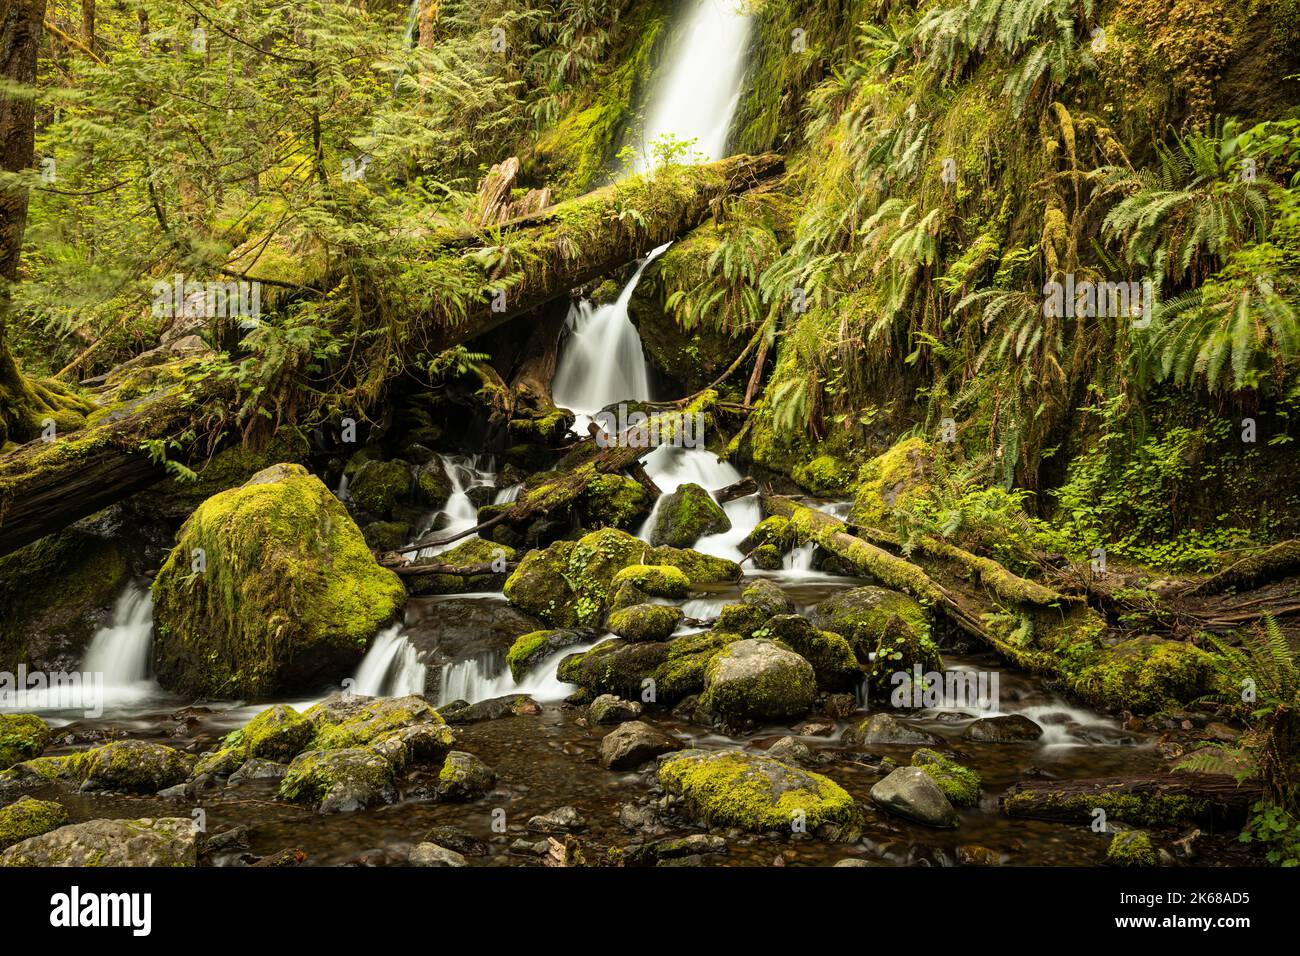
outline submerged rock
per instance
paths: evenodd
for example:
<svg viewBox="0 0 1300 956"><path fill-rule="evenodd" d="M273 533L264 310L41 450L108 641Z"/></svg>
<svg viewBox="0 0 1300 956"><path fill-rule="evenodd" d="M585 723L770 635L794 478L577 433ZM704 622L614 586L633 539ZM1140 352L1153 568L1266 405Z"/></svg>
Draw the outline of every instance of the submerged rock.
<svg viewBox="0 0 1300 956"><path fill-rule="evenodd" d="M940 828L956 828L961 820L936 782L924 771L916 767L903 767L895 770L871 788L870 795L877 804L923 824Z"/></svg>
<svg viewBox="0 0 1300 956"><path fill-rule="evenodd" d="M466 724L515 716L536 716L542 713L541 706L528 694L513 694L485 700L470 704L463 700L453 701L440 707L439 712L449 724Z"/></svg>
<svg viewBox="0 0 1300 956"><path fill-rule="evenodd" d="M733 826L754 832L812 832L825 825L830 838L842 838L859 820L859 813L850 794L827 777L788 766L773 758L730 751L706 751L693 749L661 757L657 780L667 793L680 797L687 812L706 826Z"/></svg>
<svg viewBox="0 0 1300 956"><path fill-rule="evenodd" d="M465 856L487 857L491 852L490 845L474 836L467 831L454 826L440 825L432 828L424 835L422 842L432 843Z"/></svg>
<svg viewBox="0 0 1300 956"><path fill-rule="evenodd" d="M41 718L30 714L0 714L0 771L4 771L18 763L38 757L42 754L51 736L50 728Z"/></svg>
<svg viewBox="0 0 1300 956"><path fill-rule="evenodd" d="M31 838L48 832L67 824L68 816L66 809L59 803L34 799L24 796L15 802L0 809L0 851Z"/></svg>
<svg viewBox="0 0 1300 956"><path fill-rule="evenodd" d="M727 646L708 666L701 706L712 714L727 718L764 720L802 716L811 708L816 694L814 669L803 657L768 640L752 639L738 641Z"/></svg>
<svg viewBox="0 0 1300 956"><path fill-rule="evenodd" d="M1037 740L1042 734L1042 728L1030 719L1018 714L1010 714L976 719L966 730L963 735L967 739L984 742L1027 742Z"/></svg>
<svg viewBox="0 0 1300 956"><path fill-rule="evenodd" d="M942 740L934 735L906 724L887 714L880 713L873 715L856 726L847 729L843 735L843 743L848 746L859 745L888 744L906 745L915 744L937 744Z"/></svg>
<svg viewBox="0 0 1300 956"><path fill-rule="evenodd" d="M63 827L19 843L0 853L0 866L41 867L192 867L197 865L197 830L190 818L133 819L95 820Z"/></svg>
<svg viewBox="0 0 1300 956"><path fill-rule="evenodd" d="M530 818L527 825L530 830L546 833L563 832L579 832L587 827L584 819L577 809L571 806L564 806L545 814L536 815Z"/></svg>
<svg viewBox="0 0 1300 956"><path fill-rule="evenodd" d="M621 724L603 738L600 747L600 761L602 766L611 770L633 769L663 754L682 749L683 745L677 738L665 733L650 725L640 721L630 721Z"/></svg>
<svg viewBox="0 0 1300 956"><path fill-rule="evenodd" d="M160 684L187 694L260 696L312 689L356 668L372 635L398 612L407 595L399 577L378 565L345 508L320 480L298 465L278 465L258 473L245 484L207 499L186 522L153 585L156 627L155 664Z"/></svg>
<svg viewBox="0 0 1300 956"><path fill-rule="evenodd" d="M679 486L677 490L664 496L659 502L657 519L650 537L651 543L656 546L665 545L682 548L688 548L705 535L725 532L731 529L731 522L723 509L713 498L709 492L698 484L686 483Z"/></svg>

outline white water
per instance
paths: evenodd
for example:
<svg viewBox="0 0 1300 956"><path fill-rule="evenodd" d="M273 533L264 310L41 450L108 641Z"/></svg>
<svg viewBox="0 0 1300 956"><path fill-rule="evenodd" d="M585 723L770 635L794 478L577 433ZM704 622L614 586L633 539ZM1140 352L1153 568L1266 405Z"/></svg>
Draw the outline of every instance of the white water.
<svg viewBox="0 0 1300 956"><path fill-rule="evenodd" d="M677 42L666 71L652 89L639 141L632 144L637 154L634 168L641 173L654 164L653 145L668 134L680 141L693 141L691 160L711 161L723 158L730 129L740 97L752 18L742 8L741 0L697 0L682 31L675 38Z"/></svg>
<svg viewBox="0 0 1300 956"><path fill-rule="evenodd" d="M442 510L433 514L417 536L417 540L428 534L430 528L437 526L437 537L446 539L478 525L477 508L468 496L469 489L482 486L494 486L496 478L494 458L489 455L458 456L440 455L439 459L451 483L452 491ZM421 549L417 555L417 559L427 558L444 552L475 536L467 536L445 545L434 545Z"/></svg>
<svg viewBox="0 0 1300 956"><path fill-rule="evenodd" d="M598 641L565 648L537 663L520 683L516 683L506 664L476 658L445 665L442 671L437 706L440 707L458 699L472 703L512 694L527 694L540 703L559 701L574 693L577 686L557 680L556 670L561 660L570 654L582 653L594 647Z"/></svg>
<svg viewBox="0 0 1300 956"><path fill-rule="evenodd" d="M382 697L398 697L410 694L424 694L427 668L418 661L416 649L402 632L400 625L393 625L377 635L362 661L354 678L353 692L360 695Z"/></svg>
<svg viewBox="0 0 1300 956"><path fill-rule="evenodd" d="M664 497L686 483L693 483L714 492L743 478L739 471L706 450L661 446L645 458L646 471L664 493L656 502L654 508L638 532L638 537L648 542L656 526ZM729 531L702 537L693 545L694 549L706 554L738 561L744 556L738 545L750 533L761 518L760 506L753 495L726 503L723 507L732 524Z"/></svg>

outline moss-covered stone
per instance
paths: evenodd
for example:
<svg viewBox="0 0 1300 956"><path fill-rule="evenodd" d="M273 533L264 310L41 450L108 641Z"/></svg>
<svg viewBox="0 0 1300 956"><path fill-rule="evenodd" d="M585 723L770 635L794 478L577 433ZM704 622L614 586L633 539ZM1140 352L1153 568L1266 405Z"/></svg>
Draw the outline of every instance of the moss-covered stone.
<svg viewBox="0 0 1300 956"><path fill-rule="evenodd" d="M650 537L652 544L656 546L664 545L682 548L688 548L705 535L720 533L730 530L731 522L723 509L713 498L709 492L698 484L686 483L660 500L654 527Z"/></svg>
<svg viewBox="0 0 1300 956"><path fill-rule="evenodd" d="M607 693L630 699L639 699L644 688L643 681L654 678L658 669L668 659L668 644L661 642L628 642L618 637L602 642L585 653L571 655L560 662L556 676L562 681L577 684L594 695Z"/></svg>
<svg viewBox="0 0 1300 956"><path fill-rule="evenodd" d="M909 501L923 499L929 490L928 478L933 452L925 440L917 435L901 440L886 452L863 465L858 476L858 486L848 520L855 525L878 528L888 528L894 509Z"/></svg>
<svg viewBox="0 0 1300 956"><path fill-rule="evenodd" d="M308 746L313 750L326 751L371 745L391 734L421 730L425 732L418 737L419 746L412 756L422 759L439 759L449 750L454 741L454 736L439 713L420 696L412 695L400 698L376 698L347 694L336 694L308 709L302 716L313 726L313 734Z"/></svg>
<svg viewBox="0 0 1300 956"><path fill-rule="evenodd" d="M933 750L922 748L913 753L911 765L919 768L931 777L951 803L957 807L970 807L978 804L981 786L981 779L975 771L965 767Z"/></svg>
<svg viewBox="0 0 1300 956"><path fill-rule="evenodd" d="M424 507L434 509L442 508L447 502L453 491L452 482L445 469L441 460L436 457L414 468L414 501ZM400 501L400 483L394 471L391 476L394 481L394 489ZM366 484L363 478L362 485Z"/></svg>
<svg viewBox="0 0 1300 956"><path fill-rule="evenodd" d="M766 579L760 578L749 583L742 591L741 602L760 609L769 616L794 613L795 605L776 583Z"/></svg>
<svg viewBox="0 0 1300 956"><path fill-rule="evenodd" d="M314 729L312 722L288 705L277 704L256 715L238 734L238 742L242 744L247 757L258 757L282 763L288 762L307 746L313 735ZM236 742L228 739L228 746Z"/></svg>
<svg viewBox="0 0 1300 956"><path fill-rule="evenodd" d="M839 634L847 641L859 663L866 667L872 691L886 694L893 689L892 675L899 671L909 672L919 664L923 673L942 670L942 661L937 646L931 638L928 618L921 604L900 592L869 586L840 592L815 607L809 616L812 623L820 629Z"/></svg>
<svg viewBox="0 0 1300 956"><path fill-rule="evenodd" d="M792 528L788 519L777 515L771 515L761 520L740 544L740 550L747 553L762 545L770 545L781 555L787 553L799 544L797 533Z"/></svg>
<svg viewBox="0 0 1300 956"><path fill-rule="evenodd" d="M766 634L787 645L811 664L819 687L834 691L851 690L863 674L846 639L834 632L817 630L807 618L793 614L783 614L770 618L765 625Z"/></svg>
<svg viewBox="0 0 1300 956"><path fill-rule="evenodd" d="M253 696L314 688L357 666L371 637L398 613L407 595L395 574L378 566L345 508L323 484L298 465L281 465L258 473L241 487L220 493L207 501L187 520L153 585L156 627L155 664L160 684L190 694Z"/></svg>
<svg viewBox="0 0 1300 956"><path fill-rule="evenodd" d="M176 749L155 743L136 740L121 740L84 752L75 763L68 764L72 772L79 779L83 790L106 790L150 794L185 781L189 777L196 758Z"/></svg>
<svg viewBox="0 0 1300 956"><path fill-rule="evenodd" d="M772 544L761 544L750 551L750 559L754 566L761 570L775 571L783 568L783 554Z"/></svg>
<svg viewBox="0 0 1300 956"><path fill-rule="evenodd" d="M655 597L679 599L687 596L691 582L685 573L676 567L667 565L645 565L637 564L623 568L612 578L611 587L615 589L625 583L631 583L646 594Z"/></svg>
<svg viewBox="0 0 1300 956"><path fill-rule="evenodd" d="M59 803L23 797L17 801L0 809L0 851L28 839L51 831L66 824L68 820L67 810Z"/></svg>
<svg viewBox="0 0 1300 956"><path fill-rule="evenodd" d="M643 484L630 477L619 474L595 474L575 500L575 506L580 522L584 528L596 529L608 527L632 531L649 515L652 505L650 493Z"/></svg>
<svg viewBox="0 0 1300 956"><path fill-rule="evenodd" d="M1115 710L1127 710L1134 713L1148 713L1167 708L1175 708L1212 691L1215 674L1214 661L1210 654L1190 644L1148 636L1125 641L1099 652L1093 661L1072 674L1071 686Z"/></svg>
<svg viewBox="0 0 1300 956"><path fill-rule="evenodd" d="M42 754L50 738L51 732L47 724L38 716L27 714L0 714L0 771L6 770L15 764L38 757Z"/></svg>
<svg viewBox="0 0 1300 956"><path fill-rule="evenodd" d="M1107 862L1112 865L1124 867L1150 867L1156 865L1156 856L1148 833L1141 830L1124 830L1114 834L1107 850Z"/></svg>
<svg viewBox="0 0 1300 956"><path fill-rule="evenodd" d="M373 521L362 526L361 530L366 542L371 548L382 552L395 550L400 548L410 539L411 527L408 523L400 521Z"/></svg>
<svg viewBox="0 0 1300 956"><path fill-rule="evenodd" d="M395 801L394 769L389 760L368 747L345 747L333 750L313 750L298 755L290 765L279 787L280 796L287 800L316 804L322 813L355 811L369 806Z"/></svg>
<svg viewBox="0 0 1300 956"><path fill-rule="evenodd" d="M757 639L732 642L708 663L704 691L700 703L702 709L723 719L762 720L798 717L808 712L816 695L815 671L806 659L773 641Z"/></svg>
<svg viewBox="0 0 1300 956"><path fill-rule="evenodd" d="M451 801L469 801L484 796L496 784L497 774L481 760L472 754L459 751L453 751L448 754L440 771L436 790L439 799Z"/></svg>
<svg viewBox="0 0 1300 956"><path fill-rule="evenodd" d="M667 641L683 617L683 613L680 607L646 603L617 610L610 614L606 625L609 631L620 637L633 642L646 641Z"/></svg>
<svg viewBox="0 0 1300 956"><path fill-rule="evenodd" d="M376 518L390 519L397 504L411 499L413 487L413 477L410 464L401 460L385 461L373 459L367 461L359 468L349 484L348 495L357 506Z"/></svg>
<svg viewBox="0 0 1300 956"><path fill-rule="evenodd" d="M466 576L444 573L411 576L406 579L411 594L451 594L502 589L508 575L505 569L507 562L515 560L516 552L514 548L479 538L471 538L442 553L414 561L413 565L436 564L469 567L494 564L502 570L498 573L480 574Z"/></svg>
<svg viewBox="0 0 1300 956"><path fill-rule="evenodd" d="M506 656L506 662L515 681L519 682L538 664L562 649L592 640L597 632L587 629L557 629L530 632L521 636L513 643Z"/></svg>
<svg viewBox="0 0 1300 956"><path fill-rule="evenodd" d="M189 816L135 819L101 819L63 826L23 841L0 853L0 867L146 867L155 868L192 867L197 864L198 832Z"/></svg>
<svg viewBox="0 0 1300 956"><path fill-rule="evenodd" d="M836 836L844 835L861 817L849 793L825 776L790 767L772 758L735 752L687 750L660 758L657 780L667 792L682 797L689 812L707 826L732 826L753 832L805 830L810 833L827 824Z"/></svg>
<svg viewBox="0 0 1300 956"><path fill-rule="evenodd" d="M716 625L719 630L738 634L747 638L755 636L766 636L765 633L759 634L765 627L771 615L762 608L751 604L743 603L726 604L720 609Z"/></svg>

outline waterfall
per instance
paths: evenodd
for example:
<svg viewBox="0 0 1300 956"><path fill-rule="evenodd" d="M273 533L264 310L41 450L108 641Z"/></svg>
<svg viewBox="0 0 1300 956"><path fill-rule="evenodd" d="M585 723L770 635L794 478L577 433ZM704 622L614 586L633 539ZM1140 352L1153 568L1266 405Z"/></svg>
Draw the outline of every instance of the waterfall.
<svg viewBox="0 0 1300 956"><path fill-rule="evenodd" d="M463 700L472 703L512 694L528 694L541 703L562 700L576 690L577 686L557 680L555 673L560 661L569 654L582 653L595 646L595 642L564 648L534 665L521 682L516 683L500 654L490 654L445 665L442 669L437 707L458 700Z"/></svg>
<svg viewBox="0 0 1300 956"><path fill-rule="evenodd" d="M693 157L705 162L723 158L733 117L739 102L752 19L741 8L741 0L696 0L662 78L653 86L636 152L635 171L642 172L653 163L652 149L656 141L669 134L680 141L694 140Z"/></svg>
<svg viewBox="0 0 1300 956"><path fill-rule="evenodd" d="M467 494L471 489L483 486L494 486L496 479L494 458L489 455L460 456L440 455L439 458L452 486L451 494L442 509L430 516L429 520L416 536L417 540L426 535L436 524L440 538L449 537L478 525L477 508ZM424 548L418 552L417 559L432 557L469 539L464 537L448 545L437 545Z"/></svg>
<svg viewBox="0 0 1300 956"><path fill-rule="evenodd" d="M152 599L148 589L132 582L116 601L110 623L96 632L89 645L82 663L83 670L96 673L102 673L106 689L125 690L148 683L149 663L152 640Z"/></svg>
<svg viewBox="0 0 1300 956"><path fill-rule="evenodd" d="M686 483L695 483L710 491L717 490L740 480L742 476L738 470L706 450L661 446L645 458L646 471L664 493L656 502L653 510L638 532L638 537L648 542L657 524L664 496ZM757 498L750 496L726 503L723 507L732 525L730 531L702 537L693 547L700 552L737 561L743 557L739 545L762 518Z"/></svg>
<svg viewBox="0 0 1300 956"><path fill-rule="evenodd" d="M410 694L424 694L427 668L418 661L416 649L402 632L400 625L394 625L377 635L358 668L354 681L354 692L364 696L398 697Z"/></svg>

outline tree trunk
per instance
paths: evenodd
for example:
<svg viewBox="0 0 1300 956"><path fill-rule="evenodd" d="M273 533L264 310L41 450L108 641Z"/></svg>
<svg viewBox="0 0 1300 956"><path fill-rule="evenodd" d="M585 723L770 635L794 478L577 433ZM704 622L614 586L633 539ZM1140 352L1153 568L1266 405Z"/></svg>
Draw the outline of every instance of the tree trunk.
<svg viewBox="0 0 1300 956"><path fill-rule="evenodd" d="M81 0L82 26L81 30L83 43L90 52L94 54L95 32L95 0Z"/></svg>
<svg viewBox="0 0 1300 956"><path fill-rule="evenodd" d="M1206 824L1241 825L1253 803L1261 799L1262 791L1258 782L1238 782L1228 774L1175 773L1069 780L1035 780L1016 783L1000 800L1002 811L1012 817L1089 824L1096 819L1095 809L1105 810L1107 818L1138 826L1167 825L1191 819Z"/></svg>

